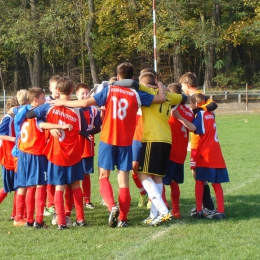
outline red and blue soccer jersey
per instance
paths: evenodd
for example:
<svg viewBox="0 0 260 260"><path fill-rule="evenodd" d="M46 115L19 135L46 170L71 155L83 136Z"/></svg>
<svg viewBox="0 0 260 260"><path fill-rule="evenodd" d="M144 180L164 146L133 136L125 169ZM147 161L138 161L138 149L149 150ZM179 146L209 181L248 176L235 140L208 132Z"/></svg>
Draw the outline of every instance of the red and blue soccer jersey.
<svg viewBox="0 0 260 260"><path fill-rule="evenodd" d="M196 167L215 168L226 168L226 166L221 150L218 138L216 124L214 115L210 112L206 111L199 111L196 117L193 121L197 128L195 133L200 135L200 139L197 151L196 163Z"/></svg>
<svg viewBox="0 0 260 260"><path fill-rule="evenodd" d="M14 142L4 140L0 140L0 162L7 170L11 170L13 171L15 167L14 168L14 163L12 154L12 150L15 144ZM5 135L13 137L15 137L14 127L13 118L9 115L5 115L0 124L0 135Z"/></svg>
<svg viewBox="0 0 260 260"><path fill-rule="evenodd" d="M94 128L101 125L100 115L98 109L94 106L90 106L92 107L89 107L81 109L88 125L88 131L90 131ZM92 157L95 155L94 146L94 135L92 135L92 139L90 140L89 140L84 137L80 135L79 136L79 140L80 144L83 148L82 156L80 157L84 158L88 157Z"/></svg>
<svg viewBox="0 0 260 260"><path fill-rule="evenodd" d="M169 159L174 162L181 164L183 164L186 158L187 152L187 147L189 139L189 130L177 119L172 116L171 115L168 121L171 129L172 138L172 142L171 151ZM176 106L176 108L180 115L190 122L192 122L194 115L190 109L186 106L184 104L180 104Z"/></svg>
<svg viewBox="0 0 260 260"><path fill-rule="evenodd" d="M54 138L51 134L47 143L44 151L46 155L48 160L55 164L59 166L71 166L77 163L81 160L82 148L77 137L79 133L81 124L79 109L74 109L66 107L51 107L47 113L46 118L47 122L57 124L71 124L73 128L72 131L64 130L60 130L62 136L58 139Z"/></svg>
<svg viewBox="0 0 260 260"><path fill-rule="evenodd" d="M34 119L26 119L22 125L21 128L20 136L18 140L18 146L19 150L23 151L23 152L35 155L44 155L44 150L46 141L45 136L45 132L41 129L38 127L36 118L32 118Z"/></svg>
<svg viewBox="0 0 260 260"><path fill-rule="evenodd" d="M98 94L94 95L94 98L99 106L106 106L106 111L102 126L100 141L111 145L120 146L128 146L132 145L132 143L136 125L133 123L136 119L136 114L141 104L140 95L138 92L133 89L125 87L117 86L112 85L104 89ZM153 98L150 97L150 104Z"/></svg>

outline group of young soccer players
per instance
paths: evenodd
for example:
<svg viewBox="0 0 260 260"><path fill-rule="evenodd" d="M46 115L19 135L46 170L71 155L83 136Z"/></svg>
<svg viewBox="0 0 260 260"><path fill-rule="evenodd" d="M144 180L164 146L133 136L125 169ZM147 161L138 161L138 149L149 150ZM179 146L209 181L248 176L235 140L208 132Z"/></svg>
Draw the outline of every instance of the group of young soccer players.
<svg viewBox="0 0 260 260"><path fill-rule="evenodd" d="M134 81L134 69L132 64L125 62L117 66L117 80L90 98L88 85L81 83L76 86L77 100L70 101L75 86L69 77L53 77L50 81L50 89L54 92L47 102L43 90L35 87L23 92L23 102L18 99L19 105L13 98L7 112L0 125L0 135L1 143L0 150L4 188L0 190L0 204L9 192L15 191L13 214L14 226L24 226L38 228L48 228L43 219L46 208L53 212L53 224L57 224L59 230L71 226L70 215L74 205L77 216L73 226L85 226L84 206L93 209L94 207L90 200L91 183L89 174L94 172L94 134L101 132L98 153L98 168L100 193L109 210L108 225L112 227L127 227L131 200L129 185L129 175L131 170L136 185L139 189L141 198L149 197L151 203L150 214L143 222L148 225L156 226L165 221L181 217L179 204L180 196L179 184L184 180L184 165L189 137L189 130L196 133L191 140L192 146L191 157L193 173L195 180L196 207L191 213L191 217L203 217L221 219L225 217L223 191L220 183L228 180L228 175L217 137L215 120L213 111L217 108L216 103L206 98L202 93L197 93L197 79L193 73L185 73L180 79L180 84L174 83L165 88L162 83L157 81L157 74L151 69L145 69L141 71L139 82ZM109 177L115 166L117 167L118 191L118 204L114 197L114 192ZM172 211L166 205L164 184L170 185L171 191ZM215 211L207 181L212 182L216 195L217 207ZM193 112L185 105L187 99L187 95L191 95L190 99ZM98 107L102 109L102 123ZM7 157L10 162L6 163Z"/></svg>

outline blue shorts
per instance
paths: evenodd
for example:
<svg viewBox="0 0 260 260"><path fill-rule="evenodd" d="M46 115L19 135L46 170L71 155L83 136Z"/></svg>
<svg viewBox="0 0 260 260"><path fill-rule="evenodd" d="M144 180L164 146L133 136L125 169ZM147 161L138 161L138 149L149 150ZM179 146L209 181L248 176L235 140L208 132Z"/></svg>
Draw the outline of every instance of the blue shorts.
<svg viewBox="0 0 260 260"><path fill-rule="evenodd" d="M132 145L132 158L133 156L132 160L136 162L139 162L141 147L142 149L142 145L141 141L133 140Z"/></svg>
<svg viewBox="0 0 260 260"><path fill-rule="evenodd" d="M182 164L176 163L170 160L169 159L166 170L166 175L167 176L163 177L163 184L168 185L170 185L172 181L174 181L180 184L184 182L184 164Z"/></svg>
<svg viewBox="0 0 260 260"><path fill-rule="evenodd" d="M48 164L48 184L55 185L60 185L71 184L75 182L76 181L82 180L84 179L82 166L81 161L71 166L59 166L54 164L49 161Z"/></svg>
<svg viewBox="0 0 260 260"><path fill-rule="evenodd" d="M94 158L93 156L91 157L86 157L81 159L82 169L83 167L83 173L86 174L94 173Z"/></svg>
<svg viewBox="0 0 260 260"><path fill-rule="evenodd" d="M196 170L196 180L207 181L211 182L212 183L216 183L229 182L229 178L228 173L226 168L213 168L197 167Z"/></svg>
<svg viewBox="0 0 260 260"><path fill-rule="evenodd" d="M17 190L16 189L16 174L13 170L9 170L2 166L2 177L4 192L6 193Z"/></svg>
<svg viewBox="0 0 260 260"><path fill-rule="evenodd" d="M106 170L114 170L114 166L117 166L117 169L123 171L130 171L132 168L132 145L128 146L115 146L107 144L103 142L100 142L99 146L98 159L98 166Z"/></svg>
<svg viewBox="0 0 260 260"><path fill-rule="evenodd" d="M18 162L17 183L17 187L26 187L40 185L46 185L47 183L47 166L48 162L46 156L44 155L35 155L27 153L20 151L18 157Z"/></svg>

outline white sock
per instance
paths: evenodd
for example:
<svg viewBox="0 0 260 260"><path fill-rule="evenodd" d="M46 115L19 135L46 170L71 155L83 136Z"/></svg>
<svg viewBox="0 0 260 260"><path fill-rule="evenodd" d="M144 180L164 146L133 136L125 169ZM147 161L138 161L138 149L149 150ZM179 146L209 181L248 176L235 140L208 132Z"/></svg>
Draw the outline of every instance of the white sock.
<svg viewBox="0 0 260 260"><path fill-rule="evenodd" d="M151 210L150 215L152 218L151 213L155 218L156 216L156 210L161 214L167 214L168 212L168 211L167 207L166 207L161 195L162 193L162 184L159 184L159 188L158 185L153 181L154 180L150 177L141 182L143 185L148 194L148 196L151 200L152 204L151 204ZM154 207L152 207L153 206L154 204ZM161 192L160 190L161 188ZM157 214L158 216L158 213Z"/></svg>

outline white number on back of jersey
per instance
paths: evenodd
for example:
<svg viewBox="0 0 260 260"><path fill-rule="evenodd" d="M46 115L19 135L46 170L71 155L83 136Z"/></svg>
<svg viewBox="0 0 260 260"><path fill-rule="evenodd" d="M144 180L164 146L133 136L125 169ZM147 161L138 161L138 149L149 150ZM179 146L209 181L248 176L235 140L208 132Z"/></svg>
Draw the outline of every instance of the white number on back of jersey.
<svg viewBox="0 0 260 260"><path fill-rule="evenodd" d="M117 117L121 120L122 120L126 117L127 113L127 109L129 105L127 100L124 98L119 99L119 101L118 102L117 97L113 96L112 95L113 109L113 119L116 119Z"/></svg>
<svg viewBox="0 0 260 260"><path fill-rule="evenodd" d="M182 124L181 131L184 132L184 138L187 138L188 137L187 132L187 128L183 125Z"/></svg>
<svg viewBox="0 0 260 260"><path fill-rule="evenodd" d="M215 131L215 133L214 138L215 142L219 142L217 132L216 123L214 123L213 128Z"/></svg>
<svg viewBox="0 0 260 260"><path fill-rule="evenodd" d="M29 127L29 122L25 122L25 124L24 122L21 128L21 132L20 134L21 140L23 143L27 141L28 139L28 132L27 128Z"/></svg>
<svg viewBox="0 0 260 260"><path fill-rule="evenodd" d="M65 131L62 129L58 130L60 131L61 135L59 138L59 141L62 142L64 140L65 136ZM61 120L58 120L58 124L61 125L65 125L66 123Z"/></svg>

